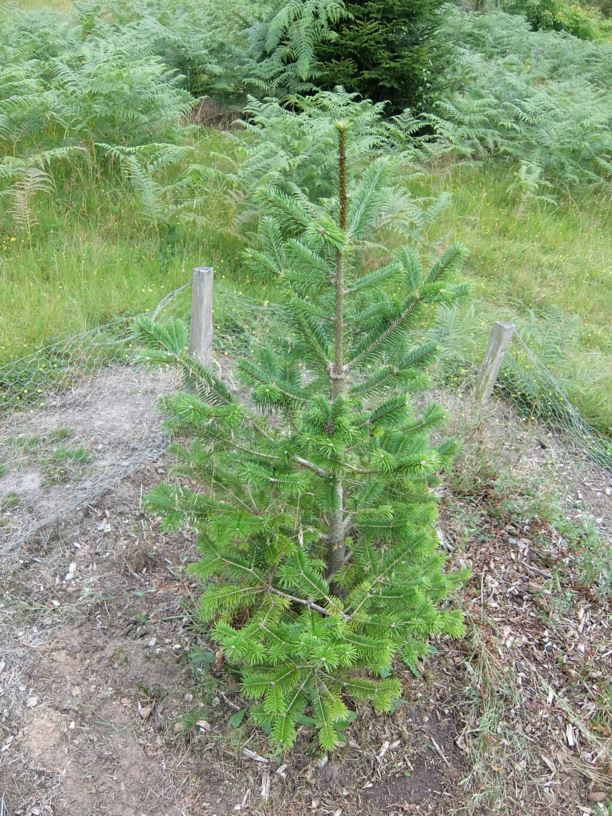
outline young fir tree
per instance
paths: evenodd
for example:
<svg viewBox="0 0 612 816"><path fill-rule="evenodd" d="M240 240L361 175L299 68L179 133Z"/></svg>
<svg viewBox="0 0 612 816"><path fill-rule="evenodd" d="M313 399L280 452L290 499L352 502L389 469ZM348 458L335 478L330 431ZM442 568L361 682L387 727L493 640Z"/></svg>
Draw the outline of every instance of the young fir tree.
<svg viewBox="0 0 612 816"><path fill-rule="evenodd" d="M192 440L180 455L195 487L159 486L150 497L149 505L172 525L192 524L198 531L201 557L193 571L203 582L200 611L227 662L238 670L253 721L265 728L278 751L293 745L298 724L313 724L324 751L339 744L352 701L369 700L377 712L389 712L401 694L401 683L391 673L397 655L415 672L420 659L431 652L431 637L463 634L461 614L447 607L447 598L464 576L447 572L435 529L436 503L432 490L437 475L455 450L452 441L432 445L427 436L443 417L435 404L416 414L407 395L424 386L423 369L435 353L430 342L411 347L409 331L436 304L453 302L463 291L447 281L461 263L462 251L454 246L426 270L411 246L391 253L375 241L378 226L389 221L389 201L395 201L392 157L377 156L353 173L346 160L351 131L346 119L334 122L337 144L336 195L314 202L295 186L291 193L272 187L260 193L263 210L260 247L248 253L251 265L276 276L284 295L284 319L268 342L237 365L243 393L232 392L214 373L184 352L187 328L178 322L163 326L148 321L140 326L155 358L181 364L193 390L163 399L172 430Z"/></svg>

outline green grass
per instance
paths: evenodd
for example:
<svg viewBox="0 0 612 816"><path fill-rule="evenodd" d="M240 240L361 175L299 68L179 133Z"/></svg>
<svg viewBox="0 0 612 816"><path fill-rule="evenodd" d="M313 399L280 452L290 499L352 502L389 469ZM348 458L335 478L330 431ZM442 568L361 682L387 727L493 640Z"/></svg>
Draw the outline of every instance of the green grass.
<svg viewBox="0 0 612 816"><path fill-rule="evenodd" d="M179 225L175 228L157 227L144 220L135 197L115 180L83 176L80 183L59 179L54 194L40 194L33 207L37 221L30 233L13 225L8 216L0 219L0 364L25 355L55 340L92 328L118 316L138 313L153 308L166 293L189 280L192 268L197 265L213 265L220 275L236 276L238 242L227 234L226 228L231 216L228 208L212 197L202 224ZM210 163L213 151L226 149L227 137L211 131L198 147L201 161Z"/></svg>
<svg viewBox="0 0 612 816"><path fill-rule="evenodd" d="M92 454L83 448L72 448L61 446L52 451L48 458L41 463L45 476L45 480L48 485L56 485L84 477L87 471L87 467L93 460Z"/></svg>
<svg viewBox="0 0 612 816"><path fill-rule="evenodd" d="M72 0L16 0L18 1L14 4L23 9L27 10L43 8L63 12L69 11L73 6ZM0 9L2 5L0 2Z"/></svg>
<svg viewBox="0 0 612 816"><path fill-rule="evenodd" d="M428 175L423 182L424 189L435 192L450 191L454 203L434 225L430 235L437 240L458 239L468 246L474 276L473 287L475 296L491 307L501 317L530 308L548 309L555 306L570 314L577 314L581 320L580 342L583 349L612 353L612 338L609 331L610 311L612 304L612 197L587 191L580 197L562 199L557 206L537 203L522 207L518 196L506 192L511 180L504 168L456 165Z"/></svg>
<svg viewBox="0 0 612 816"><path fill-rule="evenodd" d="M430 229L427 237L442 247L452 240L463 242L469 249L472 295L469 305L475 317L473 332L484 352L485 336L479 335L496 320L511 320L521 328L527 321L531 309L541 321L543 330L551 310L560 309L559 319L567 330L566 360L562 372L556 371L563 389L591 423L601 431L609 433L612 419L612 337L609 326L612 303L612 196L591 191L559 199L557 206L540 202L522 203L518 194L507 192L512 180L508 170L498 165L483 166L459 164L436 168L418 181L421 193L451 192L452 202ZM580 319L575 330L570 319L574 314Z"/></svg>
<svg viewBox="0 0 612 816"><path fill-rule="evenodd" d="M159 229L145 221L131 192L116 180L84 174L79 181L58 179L55 192L41 194L34 207L38 221L29 233L12 225L7 217L0 219L0 364L21 357L51 341L100 325L112 318L152 309L167 292L188 281L194 265L213 265L220 276L254 298L270 296L251 280L240 259L241 243L229 230L234 215L232 203L222 202L212 189L203 223ZM572 373L571 397L600 429L608 427L612 413L612 390L604 372L609 371L612 348L608 326L611 302L612 220L610 198L603 194L561 199L557 207L537 202L522 205L518 196L507 192L512 177L500 166L444 165L430 169L417 183L416 194L450 192L454 201L429 229L426 239L441 248L453 240L466 244L470 252L473 311L488 325L499 319L521 319L530 308L545 312L553 307L580 316L580 328L568 347ZM206 130L197 146L197 162L213 165L231 148L227 134ZM484 350L485 336L478 341L478 355Z"/></svg>

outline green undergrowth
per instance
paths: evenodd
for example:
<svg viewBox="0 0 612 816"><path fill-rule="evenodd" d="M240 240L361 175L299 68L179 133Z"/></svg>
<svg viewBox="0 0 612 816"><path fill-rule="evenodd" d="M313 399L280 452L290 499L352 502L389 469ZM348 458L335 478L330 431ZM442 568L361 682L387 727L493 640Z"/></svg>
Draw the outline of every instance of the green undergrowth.
<svg viewBox="0 0 612 816"><path fill-rule="evenodd" d="M116 319L154 309L166 293L189 281L194 265L213 265L217 280L228 286L223 297L218 289L216 321L232 341L228 350L242 350L245 330L258 324L251 310L245 318L242 296L259 302L274 298L273 286L252 279L241 255L244 244L235 226L240 204L222 192L213 174L197 221L162 224L151 223L144 215L137 195L120 179L84 173L80 181L58 175L53 191L36 196L34 224L29 232L16 228L7 217L0 222L0 365L25 356L50 343ZM609 376L612 347L607 326L611 299L609 260L612 253L612 200L603 193L567 196L554 205L539 201L525 201L519 190L507 192L512 180L511 171L494 164L436 164L410 185L417 195L436 195L449 190L453 201L427 229L427 237L440 247L454 239L469 247L472 296L459 320L450 320L467 342L450 335L448 369L451 384L481 358L491 324L499 319L512 319L532 344L534 327L546 336L553 321L564 338L562 360L550 362L562 388L587 419L604 433L609 433L612 402ZM227 166L227 159L236 149L227 133L203 130L190 159L212 170ZM236 300L226 293L236 289ZM463 356L452 359L459 348Z"/></svg>
<svg viewBox="0 0 612 816"><path fill-rule="evenodd" d="M79 180L56 178L55 189L47 194L36 196L35 221L30 233L18 228L6 217L0 220L0 364L22 357L52 342L87 330L123 315L130 315L153 309L169 291L189 281L192 267L199 265L213 265L219 274L240 279L239 243L226 229L232 220L231 205L211 195L197 222L154 224L144 217L138 196L116 178L104 178L89 174ZM217 150L223 151L228 143L222 134L210 130L195 147L199 160L212 165Z"/></svg>
<svg viewBox="0 0 612 816"><path fill-rule="evenodd" d="M542 202L525 202L518 191L508 193L509 172L493 164L458 164L435 167L419 180L420 193L433 194L449 191L453 204L429 227L429 236L442 246L451 235L469 247L472 297L458 314L442 316L442 338L448 347L451 381L465 377L465 365L475 365L483 354L491 325L498 319L516 323L518 334L536 354L560 388L599 431L609 435L612 412L612 390L610 382L612 347L609 330L609 316L612 303L612 278L609 271L612 254L612 199L603 193L566 196L555 205ZM562 413L562 406L550 408ZM516 354L520 357L520 349L515 343ZM541 382L540 371L533 374Z"/></svg>
<svg viewBox="0 0 612 816"><path fill-rule="evenodd" d="M581 318L580 344L586 350L611 353L612 343L608 329L610 307L612 300L610 265L612 250L612 196L590 192L566 197L556 205L539 202L525 203L519 194L508 193L508 172L492 163L486 164L457 164L434 168L422 178L423 191L432 194L447 191L451 194L453 203L431 227L432 235L442 240L450 233L468 246L474 275L473 293L499 312L500 316L531 308L543 310L558 307L568 314L576 314Z"/></svg>

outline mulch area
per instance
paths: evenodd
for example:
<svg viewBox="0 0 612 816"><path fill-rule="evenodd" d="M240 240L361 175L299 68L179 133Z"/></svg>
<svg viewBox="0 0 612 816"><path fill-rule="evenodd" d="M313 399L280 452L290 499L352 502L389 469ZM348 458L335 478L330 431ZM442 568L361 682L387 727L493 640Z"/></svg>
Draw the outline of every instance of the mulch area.
<svg viewBox="0 0 612 816"><path fill-rule="evenodd" d="M470 566L473 574L462 599L470 631L462 642L443 642L419 679L400 668L405 700L392 716L376 718L364 709L347 732L347 745L331 757L320 757L305 733L294 752L282 759L269 756L263 736L244 724L232 728L229 720L242 707L236 682L223 666L193 660L193 648L208 649L204 634L190 613L198 593L185 567L195 556L190 536L164 533L142 508L142 494L167 475L168 461L162 460L132 476L73 519L41 534L5 559L0 614L0 798L3 816L207 816L233 814L406 814L503 813L507 816L605 813L602 801L609 786L609 723L604 702L611 664L606 606L594 591L580 585L573 553L560 535L538 520L510 518L492 483L468 495L443 494L442 519L451 564Z"/></svg>

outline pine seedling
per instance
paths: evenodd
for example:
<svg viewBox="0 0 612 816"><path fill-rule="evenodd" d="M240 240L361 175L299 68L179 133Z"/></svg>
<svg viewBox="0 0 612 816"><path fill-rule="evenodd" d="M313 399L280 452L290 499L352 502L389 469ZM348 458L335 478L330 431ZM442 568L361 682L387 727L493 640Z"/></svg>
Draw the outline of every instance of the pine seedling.
<svg viewBox="0 0 612 816"><path fill-rule="evenodd" d="M325 752L340 744L355 701L368 701L378 713L391 712L403 689L392 668L399 658L416 673L421 659L432 652L432 638L463 635L461 614L449 606L449 597L465 577L446 570L436 531L436 503L432 488L454 450L453 442L431 443L429 433L444 417L436 404L415 412L409 396L424 385L423 369L435 354L430 342L414 345L415 329L437 303L453 303L465 289L448 281L462 264L463 250L453 246L427 269L410 246L389 252L375 240L377 224L388 221L388 201L394 197L393 163L380 156L353 175L346 159L350 129L345 121L335 121L338 154L335 196L315 202L297 187L290 192L271 187L260 193L263 211L260 243L249 255L250 264L277 275L286 319L252 357L237 362L241 393L232 392L214 373L185 354L185 329L142 322L140 331L157 360L181 363L192 386L190 392L164 397L163 406L172 431L190 442L179 449L180 467L190 474L190 487L161 485L149 497L149 506L172 527L193 526L198 532L200 559L192 569L203 585L199 611L229 665L237 671L252 721L264 728L279 753L294 745L299 727L312 726Z"/></svg>

